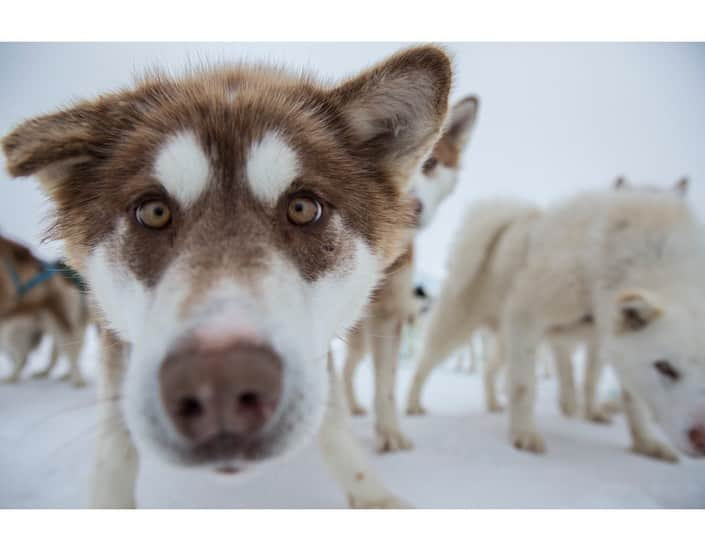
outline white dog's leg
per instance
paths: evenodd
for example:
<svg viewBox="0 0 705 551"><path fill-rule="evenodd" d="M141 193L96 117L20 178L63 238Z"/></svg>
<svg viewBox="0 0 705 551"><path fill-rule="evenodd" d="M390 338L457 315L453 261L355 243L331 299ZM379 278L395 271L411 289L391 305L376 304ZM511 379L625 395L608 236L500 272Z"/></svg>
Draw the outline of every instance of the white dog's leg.
<svg viewBox="0 0 705 551"><path fill-rule="evenodd" d="M587 420L598 423L610 423L611 417L606 407L597 403L597 388L603 367L604 363L599 356L599 350L595 339L590 339L586 346L586 363L584 387L583 387L585 410L585 416Z"/></svg>
<svg viewBox="0 0 705 551"><path fill-rule="evenodd" d="M338 380L329 355L330 398L328 408L318 437L323 457L332 475L345 491L350 505L355 508L407 508L405 504L387 490L376 476L366 457L364 452L349 425L349 417Z"/></svg>
<svg viewBox="0 0 705 551"><path fill-rule="evenodd" d="M363 357L366 351L365 333L364 326L362 325L349 331L346 340L346 353L343 371L343 384L347 403L353 415L365 415L366 411L359 403L356 396L354 385L354 377L356 369ZM367 323L363 321L362 324Z"/></svg>
<svg viewBox="0 0 705 551"><path fill-rule="evenodd" d="M374 405L375 411L375 429L377 437L377 448L379 452L391 452L412 447L412 443L400 430L396 399L396 375L401 338L402 320L392 317L372 317L369 321L370 332L369 341L373 359L375 374Z"/></svg>
<svg viewBox="0 0 705 551"><path fill-rule="evenodd" d="M485 401L486 407L489 412L501 412L503 409L497 397L497 380L503 366L504 361L501 337L492 340L490 344L490 350L489 359L484 371L483 377L485 396Z"/></svg>
<svg viewBox="0 0 705 551"><path fill-rule="evenodd" d="M100 393L101 414L91 492L91 507L96 508L135 508L135 487L138 464L137 453L126 427L122 415L120 405L122 379L126 360L126 346L113 337L106 331L101 332L102 374Z"/></svg>
<svg viewBox="0 0 705 551"><path fill-rule="evenodd" d="M678 462L678 456L671 448L662 442L655 436L650 428L649 416L645 405L637 396L623 388L622 391L622 398L632 440L632 452L668 462Z"/></svg>
<svg viewBox="0 0 705 551"><path fill-rule="evenodd" d="M462 306L462 298L448 291L442 292L437 303L433 306L430 313L426 332L421 349L421 353L407 399L406 410L409 415L421 415L426 413L421 403L421 393L431 372L456 349L467 342L476 327L475 321Z"/></svg>
<svg viewBox="0 0 705 551"><path fill-rule="evenodd" d="M506 353L509 389L509 405L510 441L516 448L536 453L545 453L545 443L535 428L534 410L536 383L536 363L537 349L542 332L530 310L531 294L526 292L510 298L506 306L503 327L499 337L503 339Z"/></svg>
<svg viewBox="0 0 705 551"><path fill-rule="evenodd" d="M567 417L572 417L576 415L578 409L573 369L572 354L572 346L557 342L552 342L551 346L554 355L555 365L559 386L559 404L562 414Z"/></svg>

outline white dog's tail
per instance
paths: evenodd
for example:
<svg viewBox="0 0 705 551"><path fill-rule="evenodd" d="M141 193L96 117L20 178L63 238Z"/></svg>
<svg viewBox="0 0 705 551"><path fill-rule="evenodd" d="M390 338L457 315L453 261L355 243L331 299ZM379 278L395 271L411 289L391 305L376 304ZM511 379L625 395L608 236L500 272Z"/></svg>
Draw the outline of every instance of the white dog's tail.
<svg viewBox="0 0 705 551"><path fill-rule="evenodd" d="M499 199L474 202L468 209L464 215L449 253L447 277L448 284L463 286L470 284L479 274L496 241L507 227L514 222L522 218L536 216L540 211L537 207L529 203L518 201Z"/></svg>

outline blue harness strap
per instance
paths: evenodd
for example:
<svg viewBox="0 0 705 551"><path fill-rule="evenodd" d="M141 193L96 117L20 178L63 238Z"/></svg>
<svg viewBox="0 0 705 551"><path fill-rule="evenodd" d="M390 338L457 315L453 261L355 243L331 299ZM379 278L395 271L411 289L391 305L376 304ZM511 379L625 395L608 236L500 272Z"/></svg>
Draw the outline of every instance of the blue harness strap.
<svg viewBox="0 0 705 551"><path fill-rule="evenodd" d="M46 262L40 262L41 270L34 276L24 282L21 279L13 263L9 260L5 258L5 266L9 274L13 281L17 295L21 298L39 285L51 278L57 271L54 265Z"/></svg>

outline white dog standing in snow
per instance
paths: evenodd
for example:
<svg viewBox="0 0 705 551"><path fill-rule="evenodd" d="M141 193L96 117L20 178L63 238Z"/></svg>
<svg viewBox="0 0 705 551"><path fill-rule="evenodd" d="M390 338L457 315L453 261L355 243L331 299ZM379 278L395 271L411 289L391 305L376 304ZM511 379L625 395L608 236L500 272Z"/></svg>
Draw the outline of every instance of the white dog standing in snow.
<svg viewBox="0 0 705 551"><path fill-rule="evenodd" d="M702 228L686 202L677 195L635 190L629 193L598 193L582 195L544 214L531 233L528 256L523 268L517 274L503 314L503 339L506 344L510 386L510 437L516 448L542 453L546 447L534 424L533 409L535 390L534 368L536 349L542 337L556 331L569 331L592 318L603 358L615 367L622 389L623 399L633 444L633 451L672 462L678 457L652 433L648 421L648 410L678 449L691 456L705 456L705 343L700 335L705 309L705 243Z"/></svg>

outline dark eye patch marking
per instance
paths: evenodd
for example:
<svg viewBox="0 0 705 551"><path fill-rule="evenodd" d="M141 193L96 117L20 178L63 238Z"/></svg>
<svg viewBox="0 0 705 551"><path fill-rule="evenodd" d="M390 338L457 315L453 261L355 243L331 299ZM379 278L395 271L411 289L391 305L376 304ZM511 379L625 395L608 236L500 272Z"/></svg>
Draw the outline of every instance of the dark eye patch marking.
<svg viewBox="0 0 705 551"><path fill-rule="evenodd" d="M680 380L680 374L668 361L664 360L660 360L653 363L653 367L664 377L669 380L674 382Z"/></svg>

